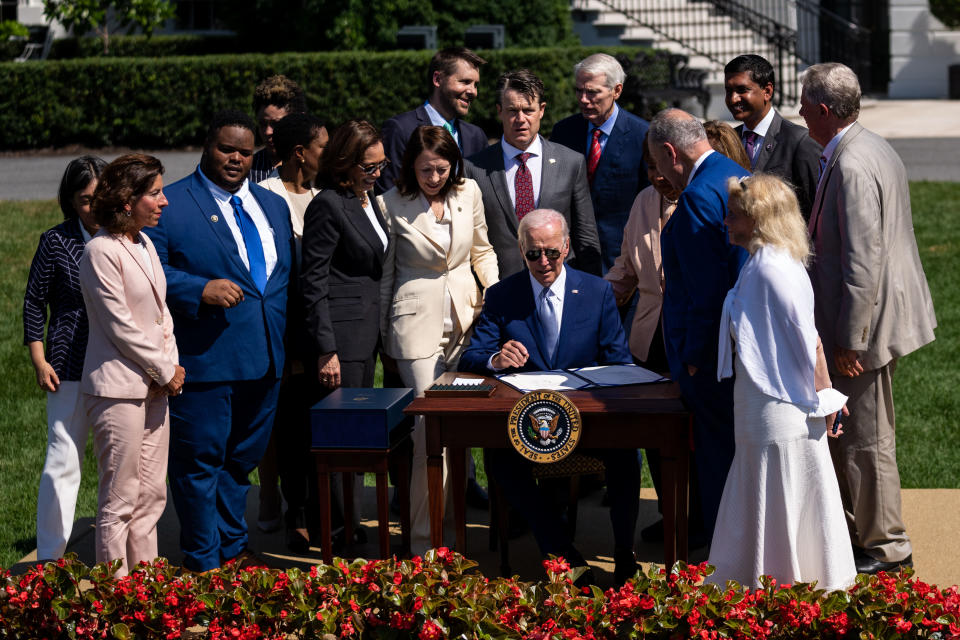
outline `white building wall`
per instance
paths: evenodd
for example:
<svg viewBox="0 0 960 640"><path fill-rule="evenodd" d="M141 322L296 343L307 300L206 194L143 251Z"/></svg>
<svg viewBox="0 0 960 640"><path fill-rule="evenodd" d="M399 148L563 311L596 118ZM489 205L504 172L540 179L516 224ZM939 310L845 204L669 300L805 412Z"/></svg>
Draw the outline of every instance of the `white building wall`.
<svg viewBox="0 0 960 640"><path fill-rule="evenodd" d="M949 30L929 12L929 0L890 0L890 72L891 78L888 88L888 97L894 99L933 98L946 98L948 94L948 66L960 63L960 30Z"/></svg>

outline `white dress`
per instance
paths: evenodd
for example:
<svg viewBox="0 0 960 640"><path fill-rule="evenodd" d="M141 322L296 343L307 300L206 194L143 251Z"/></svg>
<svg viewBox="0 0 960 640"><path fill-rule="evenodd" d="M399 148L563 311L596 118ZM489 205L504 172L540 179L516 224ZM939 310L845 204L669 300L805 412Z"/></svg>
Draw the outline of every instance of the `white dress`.
<svg viewBox="0 0 960 640"><path fill-rule="evenodd" d="M719 374L729 376L731 359L735 360L736 378L734 387L735 455L723 492L709 560L717 570L707 581L723 585L728 579L756 588L760 575L770 575L782 584L817 581L819 589L844 589L853 583L856 571L836 477L829 452L824 414L836 409L845 398L830 392L817 394L813 389L816 337L809 280L801 264L785 254L764 247L751 257L725 303ZM737 355L730 354L731 338Z"/></svg>

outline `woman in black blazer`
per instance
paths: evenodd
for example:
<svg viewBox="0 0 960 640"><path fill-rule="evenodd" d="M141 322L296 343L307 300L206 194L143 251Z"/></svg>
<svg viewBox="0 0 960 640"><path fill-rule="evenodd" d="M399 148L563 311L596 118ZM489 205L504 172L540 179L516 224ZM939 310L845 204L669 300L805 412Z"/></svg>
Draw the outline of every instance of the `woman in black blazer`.
<svg viewBox="0 0 960 640"><path fill-rule="evenodd" d="M318 352L317 364L319 382L324 388L373 386L379 328L379 287L388 240L386 225L372 193L374 184L387 162L379 133L371 123L352 119L339 127L332 135L322 157L318 181L324 190L310 203L305 215L302 243L302 288L305 301L307 329Z"/></svg>
<svg viewBox="0 0 960 640"><path fill-rule="evenodd" d="M79 263L86 243L99 229L89 206L98 180L106 164L101 158L84 156L69 162L61 181L58 197L65 221L43 233L31 265L23 305L24 344L28 346L39 387L47 392L47 443L46 458L39 486L37 514L37 556L41 561L62 557L71 533L88 431L79 391L88 334L88 322L79 281ZM46 350L43 345L48 306L50 311Z"/></svg>

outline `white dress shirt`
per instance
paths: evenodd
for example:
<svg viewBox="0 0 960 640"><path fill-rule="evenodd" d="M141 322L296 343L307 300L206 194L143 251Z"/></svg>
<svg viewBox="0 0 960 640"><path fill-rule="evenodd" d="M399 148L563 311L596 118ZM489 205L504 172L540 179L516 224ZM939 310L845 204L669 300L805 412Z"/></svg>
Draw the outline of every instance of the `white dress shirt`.
<svg viewBox="0 0 960 640"><path fill-rule="evenodd" d="M377 219L373 208L372 201L373 193L367 193L367 202L363 209L371 225L382 243L384 252L387 248L388 240L383 228Z"/></svg>
<svg viewBox="0 0 960 640"><path fill-rule="evenodd" d="M274 232L258 202L249 190L249 182L246 178L240 188L234 193L228 192L212 182L200 169L199 175L213 197L236 243L241 261L249 270L249 261L243 235L237 222L230 198L235 195L241 200L244 209L254 222L261 240L265 260L266 274L268 279L277 263L277 253Z"/></svg>
<svg viewBox="0 0 960 640"><path fill-rule="evenodd" d="M526 165L531 175L535 210L539 205L539 198L541 181L542 157L542 140L538 134L525 151L514 147L503 138L501 139L506 182L511 202L515 210L516 205L515 182L515 177L520 163L516 157L520 153L526 152L533 155L526 160Z"/></svg>
<svg viewBox="0 0 960 640"><path fill-rule="evenodd" d="M758 123L756 128L750 129L745 123L742 132L741 138L746 151L745 137L747 132L754 132L758 137L754 146L753 152L753 156L748 158L753 165L761 149L767 133L773 121L775 113L775 109L771 106L764 118Z"/></svg>
<svg viewBox="0 0 960 640"><path fill-rule="evenodd" d="M715 152L712 148L698 158L694 164L690 174L689 175L687 181L687 185L689 186L698 170L703 163L711 154Z"/></svg>

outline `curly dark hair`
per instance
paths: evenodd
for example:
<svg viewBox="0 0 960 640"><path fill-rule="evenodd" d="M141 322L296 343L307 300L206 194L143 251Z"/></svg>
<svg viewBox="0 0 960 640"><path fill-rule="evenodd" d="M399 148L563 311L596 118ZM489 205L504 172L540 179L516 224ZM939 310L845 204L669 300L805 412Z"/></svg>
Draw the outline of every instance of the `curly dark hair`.
<svg viewBox="0 0 960 640"><path fill-rule="evenodd" d="M258 113L262 108L271 105L288 110L288 113L307 113L307 106L304 91L296 82L281 74L268 77L259 83L254 91L253 104L254 113Z"/></svg>
<svg viewBox="0 0 960 640"><path fill-rule="evenodd" d="M457 144L449 132L442 127L422 125L415 129L406 145L399 174L396 181L398 190L401 195L412 198L416 196L420 189L416 176L415 163L419 155L425 150L433 152L449 162L450 170L447 180L439 192L440 198L445 198L451 188L463 184L463 164L461 152Z"/></svg>
<svg viewBox="0 0 960 640"><path fill-rule="evenodd" d="M109 163L101 173L91 206L92 213L99 225L111 233L124 233L135 227L131 215L124 209L128 205L132 205L150 189L157 177L163 174L164 168L160 160L155 157L143 154L129 154L120 157Z"/></svg>

